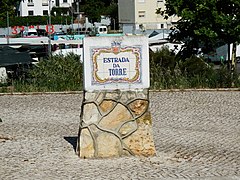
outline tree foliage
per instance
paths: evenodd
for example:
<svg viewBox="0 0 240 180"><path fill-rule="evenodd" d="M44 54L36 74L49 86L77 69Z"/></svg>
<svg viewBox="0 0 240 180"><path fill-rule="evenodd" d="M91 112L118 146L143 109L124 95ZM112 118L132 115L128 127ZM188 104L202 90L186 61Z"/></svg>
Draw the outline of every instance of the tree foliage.
<svg viewBox="0 0 240 180"><path fill-rule="evenodd" d="M101 16L100 16L102 12L103 6L104 8L104 3L102 1L98 0L89 0L85 2L83 2L85 3L81 5L80 8L81 11L85 12L85 13L88 17L88 18L91 23L95 22L99 22L101 18Z"/></svg>
<svg viewBox="0 0 240 180"><path fill-rule="evenodd" d="M7 12L9 12L9 17L11 17L15 15L16 8L20 2L20 0L1 0L0 3L0 20L6 19L7 15Z"/></svg>
<svg viewBox="0 0 240 180"><path fill-rule="evenodd" d="M91 23L92 22L99 22L101 18L101 15L105 15L111 18L111 19L115 19L115 21L117 21L118 15L118 11L117 0L82 0L80 4L80 10L84 12L88 17Z"/></svg>
<svg viewBox="0 0 240 180"><path fill-rule="evenodd" d="M157 13L162 13L167 18L173 15L177 15L180 19L177 24L173 29L173 31L171 34L171 39L177 41L181 41L185 43L186 56L190 56L197 53L196 49L202 48L206 52L211 50L221 42L230 44L231 43L235 43L240 41L240 0L166 0L166 10L162 11L158 8Z"/></svg>
<svg viewBox="0 0 240 180"><path fill-rule="evenodd" d="M14 16L16 17L10 17L10 21L9 19L10 25L11 27L16 26L22 26L39 25L45 25L47 24L49 19L48 16L34 16L18 17ZM62 24L62 22L67 22L69 25L71 22L71 16L63 16L65 17L57 16L52 16L52 24ZM6 21L0 21L0 28L5 28L6 26Z"/></svg>

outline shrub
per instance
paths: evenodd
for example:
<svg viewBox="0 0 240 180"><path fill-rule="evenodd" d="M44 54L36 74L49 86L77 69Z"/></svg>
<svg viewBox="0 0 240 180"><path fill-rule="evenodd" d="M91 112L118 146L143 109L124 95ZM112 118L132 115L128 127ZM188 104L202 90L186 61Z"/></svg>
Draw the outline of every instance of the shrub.
<svg viewBox="0 0 240 180"><path fill-rule="evenodd" d="M158 64L160 67L161 65L161 67L163 71L166 70L166 71L169 70L174 71L174 69L176 65L176 61L175 54L169 50L170 49L166 46L163 46L159 51L158 49L156 53L152 52L150 54L151 63L154 65Z"/></svg>
<svg viewBox="0 0 240 180"><path fill-rule="evenodd" d="M10 26L21 26L38 25L46 25L48 21L48 16L31 16L21 17L15 16L17 17L11 17L9 21L10 22ZM51 23L54 24L62 24L64 21L64 25L67 21L69 25L71 22L71 16L52 16L51 19ZM0 28L6 28L6 21L0 19Z"/></svg>
<svg viewBox="0 0 240 180"><path fill-rule="evenodd" d="M215 88L236 87L240 87L240 76L235 72L231 73L225 65L221 65L217 70L213 65L205 63L200 57L196 57L194 56L188 59L177 61L176 57L167 49L164 48L158 51L150 53L150 75L151 89L174 89L197 88ZM83 89L83 66L80 62L80 57L74 54L70 54L65 57L60 55L51 57L51 58L40 61L35 68L29 71L29 73L18 80L13 81L14 91L26 92L33 91L43 92L50 91L74 91ZM8 91L6 87L2 87L1 91L3 92Z"/></svg>
<svg viewBox="0 0 240 180"><path fill-rule="evenodd" d="M40 61L35 68L29 71L30 78L20 81L16 81L15 84L16 91L69 91L82 90L83 84L82 85L83 79L83 67L79 56L73 54L69 54L65 57L62 55L53 56L48 59Z"/></svg>
<svg viewBox="0 0 240 180"><path fill-rule="evenodd" d="M156 52L150 52L150 66L151 88L154 89L164 89L181 88L179 89L188 88L215 88L236 87L240 87L240 76L236 72L232 73L227 69L226 65L221 65L219 69L215 69L214 65L206 63L202 57L193 56L189 58L185 59L177 60L176 56L164 47Z"/></svg>

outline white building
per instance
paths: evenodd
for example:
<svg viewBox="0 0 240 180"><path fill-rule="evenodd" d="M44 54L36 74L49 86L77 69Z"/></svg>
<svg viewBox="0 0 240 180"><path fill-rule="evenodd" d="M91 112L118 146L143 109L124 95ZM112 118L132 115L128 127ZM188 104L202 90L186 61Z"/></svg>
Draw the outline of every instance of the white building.
<svg viewBox="0 0 240 180"><path fill-rule="evenodd" d="M122 26L123 32L128 33L137 33L142 31L150 30L165 29L169 29L174 25L172 24L176 23L179 18L177 17L170 17L170 18L166 20L162 15L158 14L156 14L156 10L161 7L161 11L165 9L165 0L119 0L118 3L119 20L119 24Z"/></svg>
<svg viewBox="0 0 240 180"><path fill-rule="evenodd" d="M48 15L49 13L49 9L51 9L54 7L59 7L68 8L72 7L73 0L21 0L19 7L18 14L20 16L39 16Z"/></svg>

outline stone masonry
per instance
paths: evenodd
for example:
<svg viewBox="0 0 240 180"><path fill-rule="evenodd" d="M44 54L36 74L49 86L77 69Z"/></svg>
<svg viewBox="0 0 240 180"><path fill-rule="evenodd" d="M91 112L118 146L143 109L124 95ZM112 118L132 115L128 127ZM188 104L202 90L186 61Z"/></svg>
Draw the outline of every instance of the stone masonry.
<svg viewBox="0 0 240 180"><path fill-rule="evenodd" d="M156 154L152 134L152 122L151 115L148 109L149 103L148 88L143 90L131 91L123 91L119 90L111 91L101 91L85 92L80 120L80 124L78 144L78 153L81 158L96 158L117 157L127 155L152 156Z"/></svg>

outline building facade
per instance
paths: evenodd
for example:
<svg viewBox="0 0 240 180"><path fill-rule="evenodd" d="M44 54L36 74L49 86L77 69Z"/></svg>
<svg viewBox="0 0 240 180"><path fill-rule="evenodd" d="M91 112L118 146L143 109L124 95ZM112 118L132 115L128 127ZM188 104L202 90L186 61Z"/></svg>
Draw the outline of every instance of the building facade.
<svg viewBox="0 0 240 180"><path fill-rule="evenodd" d="M162 29L162 30L166 29L168 30L177 22L179 18L175 16L176 17L171 17L166 20L163 15L157 14L156 15L156 10L161 7L161 11L165 9L165 0L119 0L118 3L119 23L125 33L139 33L143 32L147 30L157 30Z"/></svg>
<svg viewBox="0 0 240 180"><path fill-rule="evenodd" d="M18 11L18 16L41 16L48 15L50 10L54 7L68 8L72 7L73 0L22 0L20 3Z"/></svg>

